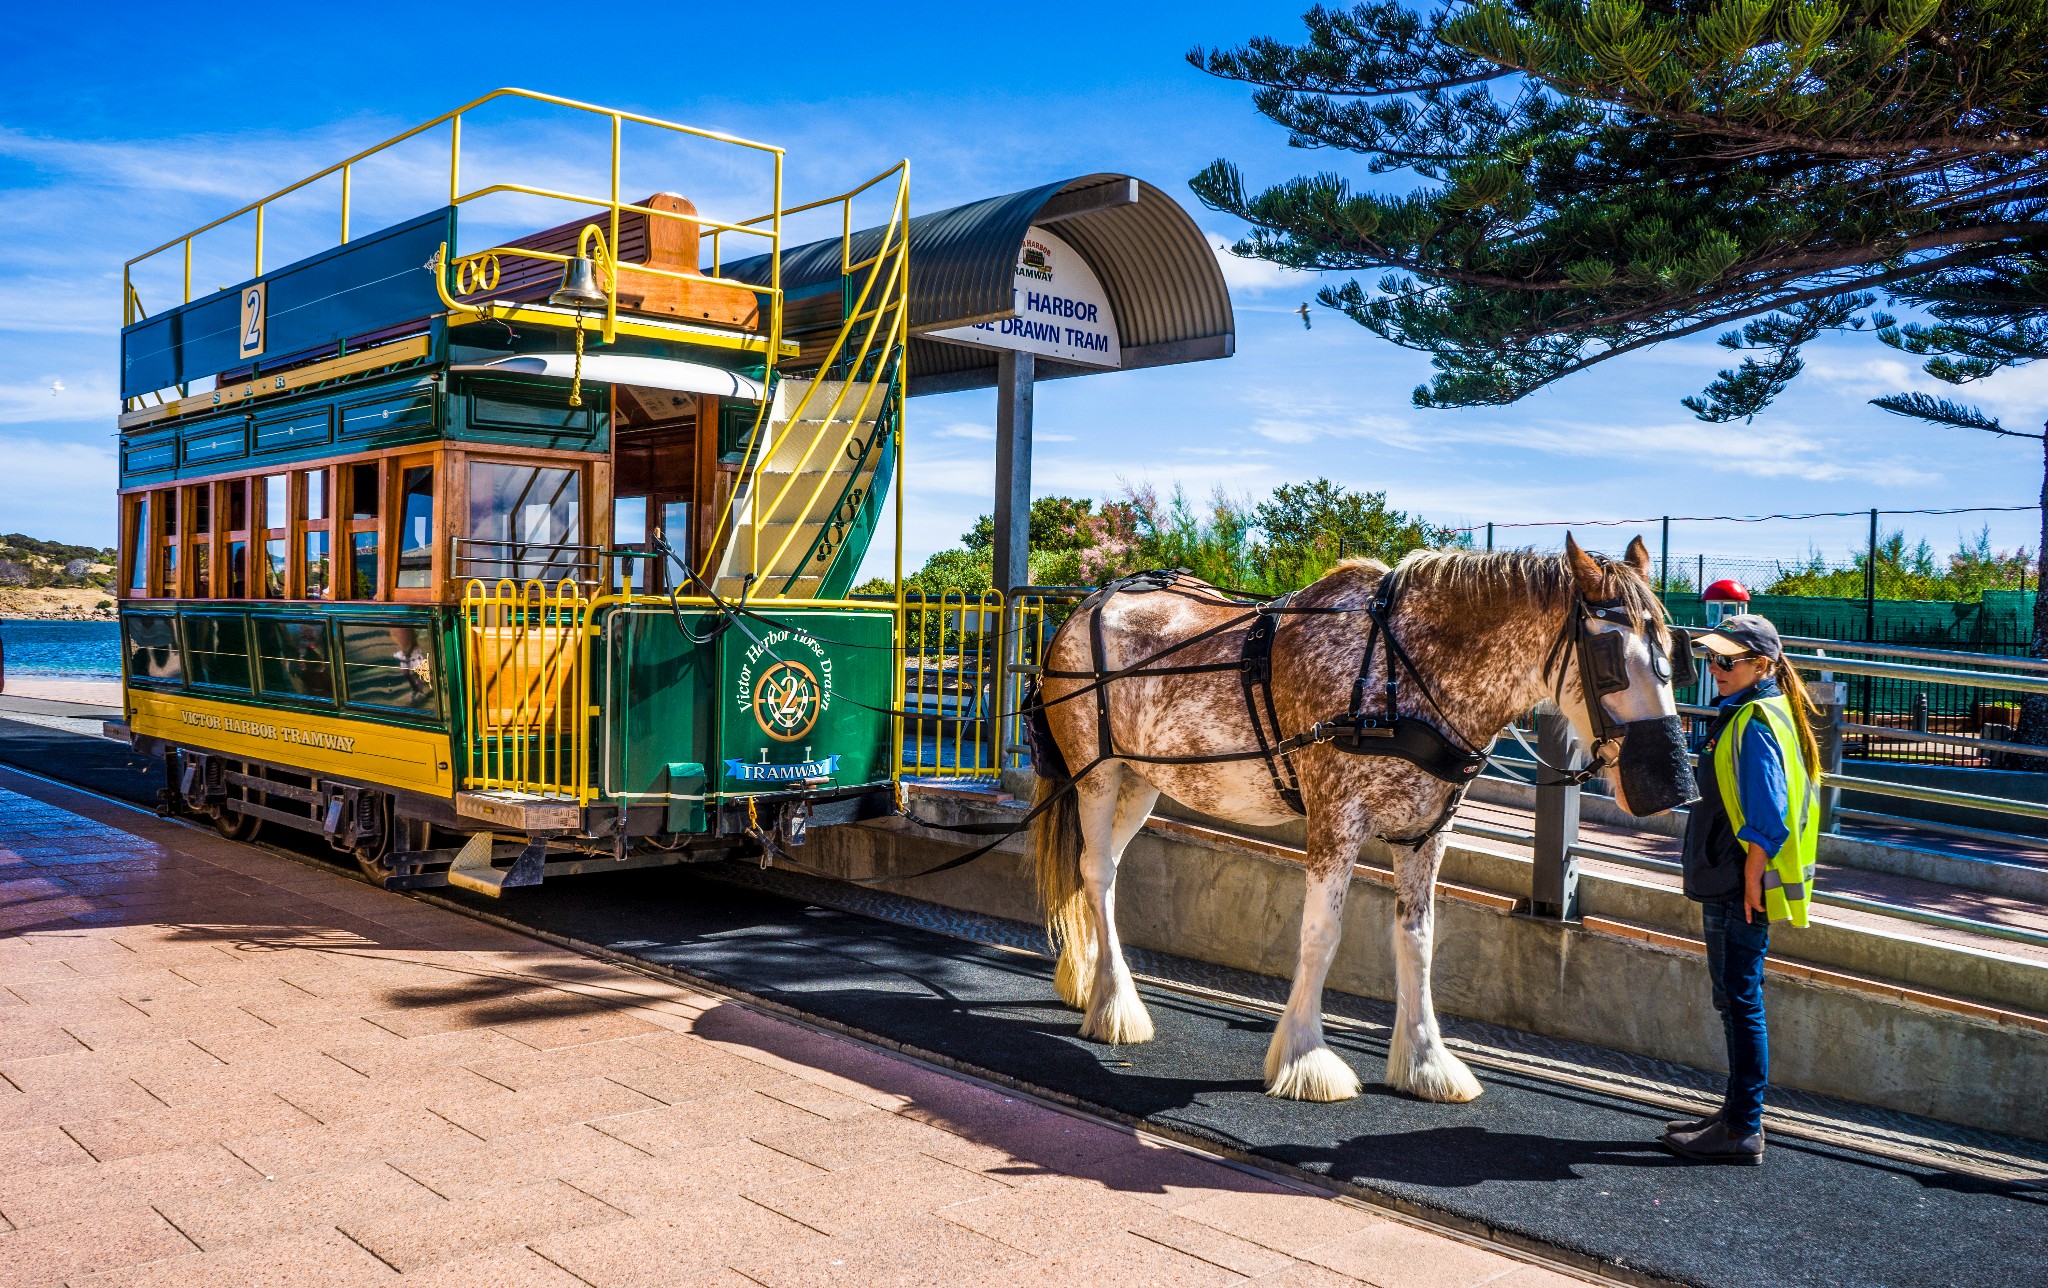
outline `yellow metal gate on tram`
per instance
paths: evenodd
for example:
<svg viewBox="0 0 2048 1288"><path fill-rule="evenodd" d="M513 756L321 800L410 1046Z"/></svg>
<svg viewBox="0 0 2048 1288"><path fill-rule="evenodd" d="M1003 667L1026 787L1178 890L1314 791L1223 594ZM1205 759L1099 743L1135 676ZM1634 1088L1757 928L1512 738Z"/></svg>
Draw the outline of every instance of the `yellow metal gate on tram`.
<svg viewBox="0 0 2048 1288"><path fill-rule="evenodd" d="M899 767L902 775L924 777L993 777L1005 769L1029 766L1024 714L1020 709L1056 628L1087 592L1086 588L1026 588L1008 597L993 590L976 594L951 590L934 595L905 591L899 635L902 697Z"/></svg>
<svg viewBox="0 0 2048 1288"><path fill-rule="evenodd" d="M592 721L589 626L592 603L576 581L567 579L550 586L538 581L468 582L462 605L462 621L467 721L465 784L472 790L513 790L586 802L591 799L589 761Z"/></svg>

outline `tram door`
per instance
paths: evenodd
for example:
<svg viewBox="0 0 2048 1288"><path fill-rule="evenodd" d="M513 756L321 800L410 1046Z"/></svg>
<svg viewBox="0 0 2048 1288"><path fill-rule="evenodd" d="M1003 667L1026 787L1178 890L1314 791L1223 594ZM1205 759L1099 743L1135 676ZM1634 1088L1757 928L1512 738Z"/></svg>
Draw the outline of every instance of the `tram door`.
<svg viewBox="0 0 2048 1288"><path fill-rule="evenodd" d="M619 398L621 422L615 440L613 482L614 503L613 534L617 547L653 551L656 536L662 536L681 559L699 559L693 538L699 448L695 397L662 397L658 412L644 395ZM682 579L678 568L659 559L649 559L635 571L636 587L663 594Z"/></svg>

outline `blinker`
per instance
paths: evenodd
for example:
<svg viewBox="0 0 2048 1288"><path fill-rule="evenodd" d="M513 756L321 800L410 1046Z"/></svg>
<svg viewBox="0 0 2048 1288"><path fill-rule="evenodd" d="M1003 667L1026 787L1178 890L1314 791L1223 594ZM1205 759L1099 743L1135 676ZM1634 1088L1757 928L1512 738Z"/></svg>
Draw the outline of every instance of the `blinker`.
<svg viewBox="0 0 2048 1288"><path fill-rule="evenodd" d="M1690 637L1682 631L1671 630L1668 663L1671 682L1674 688L1690 687L1698 682L1698 665L1691 648Z"/></svg>

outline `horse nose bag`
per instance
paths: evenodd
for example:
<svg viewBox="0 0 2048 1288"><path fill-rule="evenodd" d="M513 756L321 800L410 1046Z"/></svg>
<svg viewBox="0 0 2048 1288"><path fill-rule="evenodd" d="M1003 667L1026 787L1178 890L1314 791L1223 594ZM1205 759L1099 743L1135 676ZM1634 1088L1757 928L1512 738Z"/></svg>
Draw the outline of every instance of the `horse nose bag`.
<svg viewBox="0 0 2048 1288"><path fill-rule="evenodd" d="M1629 810L1639 816L1661 813L1698 798L1698 791L1680 717L1673 715L1622 724L1621 748L1617 765L1623 794Z"/></svg>

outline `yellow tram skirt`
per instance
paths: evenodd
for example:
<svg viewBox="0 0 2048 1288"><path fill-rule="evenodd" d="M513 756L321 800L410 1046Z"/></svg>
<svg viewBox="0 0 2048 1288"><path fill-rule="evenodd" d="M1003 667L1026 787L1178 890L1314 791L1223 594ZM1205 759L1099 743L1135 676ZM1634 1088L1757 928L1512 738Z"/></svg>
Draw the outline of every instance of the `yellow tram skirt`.
<svg viewBox="0 0 2048 1288"><path fill-rule="evenodd" d="M450 740L446 734L313 714L212 701L131 688L126 692L130 726L135 732L168 742L317 774L406 789L446 797L454 792Z"/></svg>

